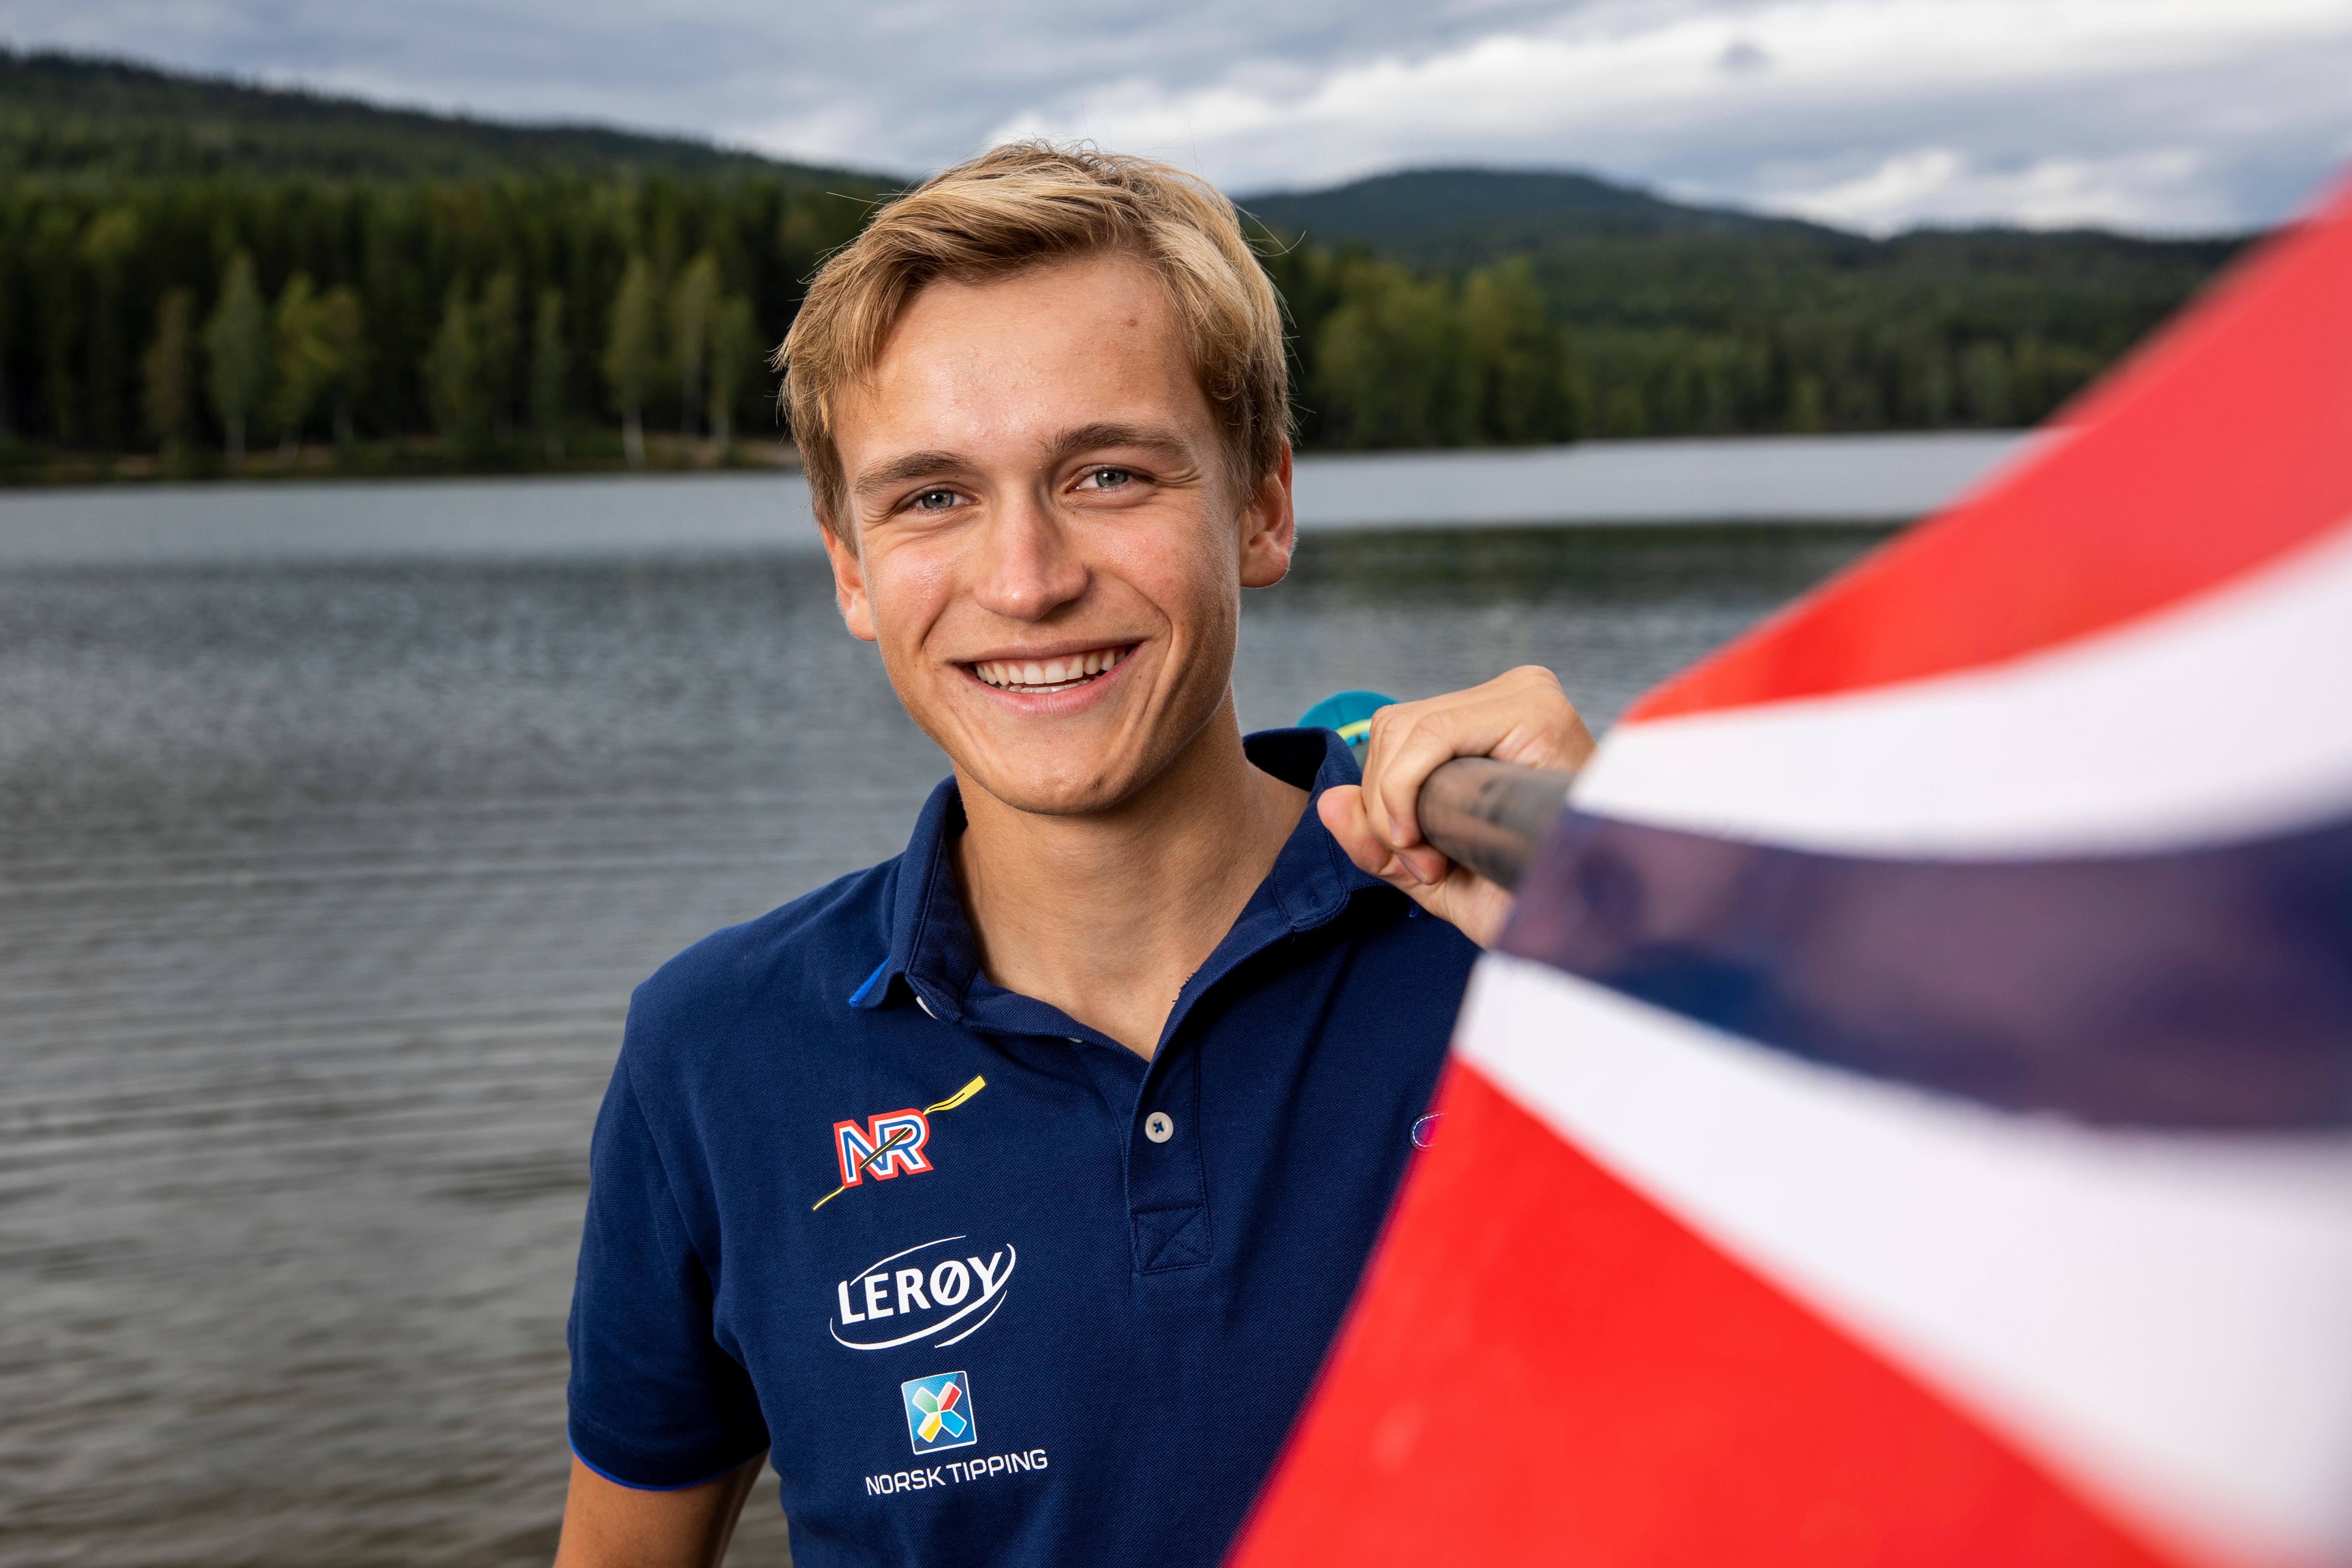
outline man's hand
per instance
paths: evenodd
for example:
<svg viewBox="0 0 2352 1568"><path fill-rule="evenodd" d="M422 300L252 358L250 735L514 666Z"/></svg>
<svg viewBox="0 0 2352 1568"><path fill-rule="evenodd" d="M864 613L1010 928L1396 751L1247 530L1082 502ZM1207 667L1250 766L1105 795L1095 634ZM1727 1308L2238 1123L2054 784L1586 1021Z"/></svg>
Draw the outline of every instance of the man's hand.
<svg viewBox="0 0 2352 1568"><path fill-rule="evenodd" d="M1395 887L1485 947L1492 946L1515 902L1508 891L1449 861L1423 839L1415 810L1421 786L1436 767L1459 756L1483 756L1538 768L1571 772L1582 767L1596 743L1550 670L1526 665L1471 689L1381 709L1372 718L1362 787L1332 787L1319 798L1318 808L1325 826L1359 867Z"/></svg>

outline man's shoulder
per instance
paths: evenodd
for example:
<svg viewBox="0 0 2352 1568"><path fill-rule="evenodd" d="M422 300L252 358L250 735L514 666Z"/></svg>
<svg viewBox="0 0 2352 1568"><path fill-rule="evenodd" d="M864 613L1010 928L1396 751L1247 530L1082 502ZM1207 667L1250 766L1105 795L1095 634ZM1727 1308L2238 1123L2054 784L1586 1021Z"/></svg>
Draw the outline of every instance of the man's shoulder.
<svg viewBox="0 0 2352 1568"><path fill-rule="evenodd" d="M822 1012L847 1012L849 996L887 953L898 857L826 884L757 918L712 932L667 962L638 987L631 1001L626 1050L636 1058L704 1052L753 1026L764 1034Z"/></svg>
<svg viewBox="0 0 2352 1568"><path fill-rule="evenodd" d="M1355 897L1360 917L1353 932L1365 978L1386 991L1432 994L1457 1000L1481 952L1476 943L1452 924L1418 908L1403 895L1384 888L1361 891Z"/></svg>

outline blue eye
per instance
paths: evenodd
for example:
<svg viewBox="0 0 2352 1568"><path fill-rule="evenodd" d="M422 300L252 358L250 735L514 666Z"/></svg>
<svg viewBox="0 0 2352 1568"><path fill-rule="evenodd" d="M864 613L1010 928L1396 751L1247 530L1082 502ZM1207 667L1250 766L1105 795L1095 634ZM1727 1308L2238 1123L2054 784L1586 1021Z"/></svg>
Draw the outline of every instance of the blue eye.
<svg viewBox="0 0 2352 1568"><path fill-rule="evenodd" d="M1097 489L1119 488L1133 481L1134 478L1132 471L1115 468L1102 468L1091 471L1088 477Z"/></svg>
<svg viewBox="0 0 2352 1568"><path fill-rule="evenodd" d="M936 489L922 492L914 498L913 505L919 509L933 510L949 509L955 504L956 493L947 489Z"/></svg>

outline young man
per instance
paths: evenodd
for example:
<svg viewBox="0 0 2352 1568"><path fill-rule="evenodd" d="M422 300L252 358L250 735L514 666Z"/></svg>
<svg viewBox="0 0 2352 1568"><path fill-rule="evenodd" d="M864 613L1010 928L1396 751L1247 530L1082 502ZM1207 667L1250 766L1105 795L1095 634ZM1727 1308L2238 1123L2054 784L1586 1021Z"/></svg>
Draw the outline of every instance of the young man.
<svg viewBox="0 0 2352 1568"><path fill-rule="evenodd" d="M1018 145L948 172L889 206L820 273L784 347L788 399L849 632L877 644L898 699L953 762L900 857L698 943L640 988L594 1140L591 1194L571 1330L572 1475L560 1564L715 1563L764 1454L772 1451L800 1568L854 1563L1213 1563L1234 1533L1306 1393L1409 1158L1471 960L1507 900L1419 843L1412 803L1432 766L1464 752L1574 767L1591 742L1548 673L1521 670L1468 694L1383 710L1364 790L1348 752L1326 731L1240 735L1229 684L1242 588L1279 581L1294 543L1280 307L1223 198L1172 169L1138 160Z"/></svg>

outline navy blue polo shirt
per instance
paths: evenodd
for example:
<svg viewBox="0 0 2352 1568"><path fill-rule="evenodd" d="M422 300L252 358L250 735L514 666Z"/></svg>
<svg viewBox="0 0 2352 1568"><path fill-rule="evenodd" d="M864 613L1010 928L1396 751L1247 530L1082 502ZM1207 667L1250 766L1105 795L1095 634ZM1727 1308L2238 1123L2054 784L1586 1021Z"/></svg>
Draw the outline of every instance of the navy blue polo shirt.
<svg viewBox="0 0 2352 1568"><path fill-rule="evenodd" d="M570 1441L581 1459L612 1480L642 1489L688 1487L772 1449L798 1568L855 1563L1214 1563L1238 1526L1316 1373L1413 1147L1475 949L1455 931L1352 866L1309 806L1225 939L1181 991L1152 1060L982 974L948 853L965 819L951 780L933 794L903 855L698 943L639 988L593 1138L591 1190L571 1324ZM1316 793L1360 776L1347 748L1327 731L1286 730L1248 739L1255 765Z"/></svg>

